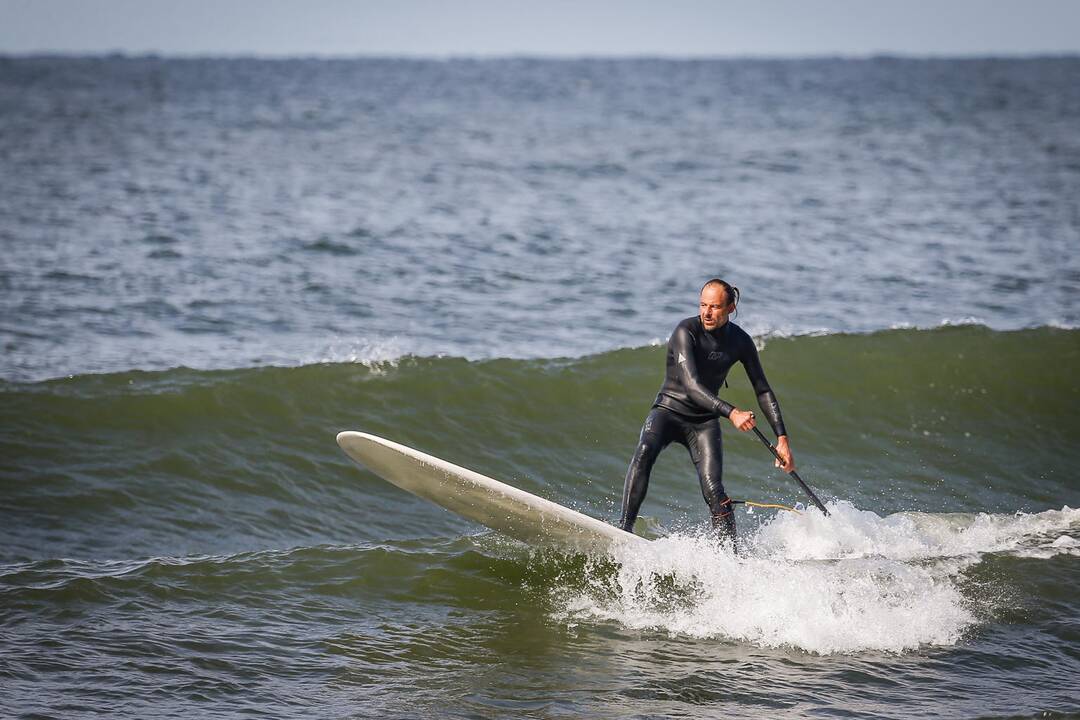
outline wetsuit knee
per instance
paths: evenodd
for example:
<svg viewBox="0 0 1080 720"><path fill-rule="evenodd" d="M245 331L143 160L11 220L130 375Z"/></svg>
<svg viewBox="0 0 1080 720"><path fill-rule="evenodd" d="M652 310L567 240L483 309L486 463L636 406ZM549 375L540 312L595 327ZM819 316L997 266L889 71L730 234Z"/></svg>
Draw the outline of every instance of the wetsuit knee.
<svg viewBox="0 0 1080 720"><path fill-rule="evenodd" d="M722 480L723 472L723 460L722 439L719 424L716 418L703 423L697 423L687 428L688 439L692 437L694 450L691 454L697 469L703 498L713 514L720 514L729 508L721 507L727 499Z"/></svg>
<svg viewBox="0 0 1080 720"><path fill-rule="evenodd" d="M666 436L664 421L666 413L655 408L647 418L641 432L637 448L628 468L624 484L621 515L619 524L620 528L631 533L641 505L646 495L652 468L660 452L669 441Z"/></svg>

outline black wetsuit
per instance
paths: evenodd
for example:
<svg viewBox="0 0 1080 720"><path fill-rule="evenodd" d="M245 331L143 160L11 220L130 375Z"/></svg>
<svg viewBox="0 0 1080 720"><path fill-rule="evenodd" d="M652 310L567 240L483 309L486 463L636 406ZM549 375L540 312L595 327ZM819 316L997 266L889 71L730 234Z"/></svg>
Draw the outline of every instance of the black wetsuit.
<svg viewBox="0 0 1080 720"><path fill-rule="evenodd" d="M694 316L679 322L667 345L666 377L642 428L638 445L625 479L620 527L631 533L647 489L651 470L661 450L673 441L686 446L697 469L703 495L712 513L714 526L734 541L734 517L731 511L731 502L722 486L722 448L719 418L729 416L735 407L716 396L732 365L741 362L754 389L762 411L777 436L786 434L779 406L764 374L753 339L743 330L730 321L714 331L705 331L699 316Z"/></svg>

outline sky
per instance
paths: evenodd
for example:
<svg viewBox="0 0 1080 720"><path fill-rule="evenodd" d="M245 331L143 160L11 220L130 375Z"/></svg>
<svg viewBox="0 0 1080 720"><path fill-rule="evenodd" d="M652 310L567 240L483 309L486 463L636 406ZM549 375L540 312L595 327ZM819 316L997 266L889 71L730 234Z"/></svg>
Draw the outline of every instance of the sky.
<svg viewBox="0 0 1080 720"><path fill-rule="evenodd" d="M0 0L0 53L131 54L297 56L649 56L682 57L865 55L886 54L925 56L1018 55L1080 53L1080 0L84 0Z"/></svg>

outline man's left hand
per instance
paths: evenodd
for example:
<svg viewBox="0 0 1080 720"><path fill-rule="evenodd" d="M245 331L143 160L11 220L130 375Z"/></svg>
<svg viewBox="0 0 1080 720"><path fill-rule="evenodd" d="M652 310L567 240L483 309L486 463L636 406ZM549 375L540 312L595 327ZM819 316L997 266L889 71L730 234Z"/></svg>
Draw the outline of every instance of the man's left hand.
<svg viewBox="0 0 1080 720"><path fill-rule="evenodd" d="M774 460L774 465L787 473L791 472L795 469L795 465L793 455L789 447L787 436L783 435L778 438L776 445L777 452L784 461L782 464L780 460Z"/></svg>

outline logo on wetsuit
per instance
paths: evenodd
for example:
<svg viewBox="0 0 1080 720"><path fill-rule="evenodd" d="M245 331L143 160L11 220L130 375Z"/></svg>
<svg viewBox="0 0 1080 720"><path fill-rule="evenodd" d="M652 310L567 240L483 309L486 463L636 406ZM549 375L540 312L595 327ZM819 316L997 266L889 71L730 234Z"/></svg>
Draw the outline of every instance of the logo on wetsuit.
<svg viewBox="0 0 1080 720"><path fill-rule="evenodd" d="M718 360L723 358L727 354L722 351L713 351L709 353L707 360Z"/></svg>

